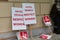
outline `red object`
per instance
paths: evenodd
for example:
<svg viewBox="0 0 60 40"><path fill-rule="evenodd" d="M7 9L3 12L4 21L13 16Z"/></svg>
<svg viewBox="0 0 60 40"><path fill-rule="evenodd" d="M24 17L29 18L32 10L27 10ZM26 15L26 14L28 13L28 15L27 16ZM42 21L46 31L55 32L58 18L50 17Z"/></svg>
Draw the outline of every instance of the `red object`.
<svg viewBox="0 0 60 40"><path fill-rule="evenodd" d="M20 35L21 40L28 39L28 32L26 31L22 31L21 30Z"/></svg>
<svg viewBox="0 0 60 40"><path fill-rule="evenodd" d="M50 20L49 16L43 16L43 21L46 22L50 22Z"/></svg>
<svg viewBox="0 0 60 40"><path fill-rule="evenodd" d="M47 39L49 37L46 35L42 34L40 37L40 38Z"/></svg>

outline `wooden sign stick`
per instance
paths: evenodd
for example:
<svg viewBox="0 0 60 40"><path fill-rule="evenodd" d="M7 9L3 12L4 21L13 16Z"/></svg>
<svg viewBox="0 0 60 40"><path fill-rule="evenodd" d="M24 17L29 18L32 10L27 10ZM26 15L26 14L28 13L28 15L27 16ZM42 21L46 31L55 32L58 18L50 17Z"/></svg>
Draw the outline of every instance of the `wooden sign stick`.
<svg viewBox="0 0 60 40"><path fill-rule="evenodd" d="M30 34L31 40L33 38L32 31L32 27L33 26L29 25Z"/></svg>
<svg viewBox="0 0 60 40"><path fill-rule="evenodd" d="M51 29L51 26L48 27L51 33L49 34L53 36L53 33ZM53 38L51 39L53 40Z"/></svg>
<svg viewBox="0 0 60 40"><path fill-rule="evenodd" d="M48 27L51 33L49 34L53 35L53 33L51 29L51 26Z"/></svg>

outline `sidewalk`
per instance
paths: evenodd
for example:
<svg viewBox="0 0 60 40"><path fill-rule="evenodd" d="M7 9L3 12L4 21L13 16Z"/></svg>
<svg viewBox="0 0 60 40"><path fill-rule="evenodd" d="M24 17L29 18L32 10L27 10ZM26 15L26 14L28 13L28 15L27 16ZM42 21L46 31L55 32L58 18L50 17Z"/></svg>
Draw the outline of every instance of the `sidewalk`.
<svg viewBox="0 0 60 40"><path fill-rule="evenodd" d="M58 35L54 34L51 39L48 40L60 40L60 35ZM34 38L29 40L44 40L42 39L37 36L34 36L36 37L32 37Z"/></svg>
<svg viewBox="0 0 60 40"><path fill-rule="evenodd" d="M53 35L51 39L48 40L60 40L60 35L54 34ZM32 39L30 38L27 40L44 40L38 37L40 36L33 36L33 38ZM9 38L11 39L6 39L9 40L18 40L14 38Z"/></svg>

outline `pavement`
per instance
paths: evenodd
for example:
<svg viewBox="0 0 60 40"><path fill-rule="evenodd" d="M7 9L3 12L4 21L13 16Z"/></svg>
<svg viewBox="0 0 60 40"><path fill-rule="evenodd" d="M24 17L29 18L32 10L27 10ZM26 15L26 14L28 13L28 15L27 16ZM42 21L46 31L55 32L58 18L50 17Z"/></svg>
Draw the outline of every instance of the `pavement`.
<svg viewBox="0 0 60 40"><path fill-rule="evenodd" d="M53 34L52 38L48 40L60 40L60 35L58 34ZM33 36L33 38L32 39L30 38L27 40L45 40L38 37L40 36ZM6 39L9 40L18 40L14 38L9 38L11 39Z"/></svg>
<svg viewBox="0 0 60 40"><path fill-rule="evenodd" d="M48 40L60 40L60 35L58 34L53 34L52 38ZM34 36L33 39L29 39L32 40L45 40L38 37L39 36Z"/></svg>

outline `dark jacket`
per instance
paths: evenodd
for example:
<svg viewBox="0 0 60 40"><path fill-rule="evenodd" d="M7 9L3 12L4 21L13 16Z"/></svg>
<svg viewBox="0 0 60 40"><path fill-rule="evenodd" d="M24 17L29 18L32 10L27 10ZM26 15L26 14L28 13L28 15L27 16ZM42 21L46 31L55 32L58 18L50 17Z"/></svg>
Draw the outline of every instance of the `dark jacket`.
<svg viewBox="0 0 60 40"><path fill-rule="evenodd" d="M54 25L53 28L53 32L57 34L60 34L60 10L59 12L56 6L56 5L55 3L52 7L51 11L50 12L50 17Z"/></svg>
<svg viewBox="0 0 60 40"><path fill-rule="evenodd" d="M55 26L60 26L60 10L59 12L56 6L56 5L55 3L52 7L51 11L50 12L50 17L53 22Z"/></svg>

